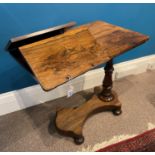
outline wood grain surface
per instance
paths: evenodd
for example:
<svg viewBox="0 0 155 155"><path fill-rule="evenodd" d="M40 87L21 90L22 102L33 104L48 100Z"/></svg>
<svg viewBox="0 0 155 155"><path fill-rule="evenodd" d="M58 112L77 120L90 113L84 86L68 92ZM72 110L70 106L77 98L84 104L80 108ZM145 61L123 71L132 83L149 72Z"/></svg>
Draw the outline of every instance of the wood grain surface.
<svg viewBox="0 0 155 155"><path fill-rule="evenodd" d="M117 94L114 92L113 91L114 97L115 95L114 100L113 100L109 102L104 102L104 101L99 99L97 95L93 95L91 99L86 102L78 107L70 108L66 108L62 109L59 111L57 111L57 114L56 121L55 121L57 129L60 133L65 135L74 137L83 135L82 132L83 127L85 122L90 116L99 112L107 111L108 110L112 111L114 110L121 109L121 104L118 99Z"/></svg>
<svg viewBox="0 0 155 155"><path fill-rule="evenodd" d="M116 26L100 21L95 22L77 27L68 31L63 34L52 37L30 44L20 47L19 49L22 54L42 87L44 90L48 91L68 81L68 78L72 79L82 74L98 65L106 62L115 56L116 56L143 43L149 39L148 36L135 32Z"/></svg>

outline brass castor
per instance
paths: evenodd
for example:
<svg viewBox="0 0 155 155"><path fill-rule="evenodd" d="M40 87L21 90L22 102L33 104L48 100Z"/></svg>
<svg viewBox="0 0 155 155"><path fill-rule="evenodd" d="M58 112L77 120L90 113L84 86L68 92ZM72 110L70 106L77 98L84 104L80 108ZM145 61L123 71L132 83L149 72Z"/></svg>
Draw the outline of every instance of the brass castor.
<svg viewBox="0 0 155 155"><path fill-rule="evenodd" d="M79 145L83 143L84 141L84 137L81 135L77 137L74 137L74 140L75 144Z"/></svg>
<svg viewBox="0 0 155 155"><path fill-rule="evenodd" d="M114 115L118 116L119 115L123 112L122 111L121 109L116 109L112 111Z"/></svg>

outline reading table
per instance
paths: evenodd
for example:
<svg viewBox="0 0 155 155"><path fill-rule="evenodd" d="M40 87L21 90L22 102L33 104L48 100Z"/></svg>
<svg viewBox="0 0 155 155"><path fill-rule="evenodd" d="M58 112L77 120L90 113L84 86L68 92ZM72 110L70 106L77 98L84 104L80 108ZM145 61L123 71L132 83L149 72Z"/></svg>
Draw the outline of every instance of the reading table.
<svg viewBox="0 0 155 155"><path fill-rule="evenodd" d="M121 27L117 26L101 21L97 21L90 23L72 28L75 26L75 22L73 22L63 25L48 29L37 32L23 36L14 38L10 40L8 44L7 49L14 58L26 69L33 75L40 84L43 90L49 91L76 77L101 64L106 62L105 71L105 76L103 82L102 90L99 94L94 94L90 100L78 107L70 108L65 108L57 111L55 122L56 127L59 132L65 135L73 137L76 144L80 144L84 142L84 137L82 133L82 129L85 122L88 117L95 113L103 111L108 110L112 111L115 115L121 114L121 104L118 99L116 92L112 91L112 74L114 69L113 66L113 58L143 43L149 39L149 37L140 33L125 29Z"/></svg>

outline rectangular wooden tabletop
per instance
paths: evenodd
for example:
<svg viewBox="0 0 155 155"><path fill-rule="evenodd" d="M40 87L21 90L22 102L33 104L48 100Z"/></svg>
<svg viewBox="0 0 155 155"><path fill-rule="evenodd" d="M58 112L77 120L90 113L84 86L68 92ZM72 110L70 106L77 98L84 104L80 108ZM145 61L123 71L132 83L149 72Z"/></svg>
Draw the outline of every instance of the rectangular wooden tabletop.
<svg viewBox="0 0 155 155"><path fill-rule="evenodd" d="M66 82L70 78L72 79L82 74L98 65L106 62L115 56L116 56L143 43L149 39L148 36L113 25L100 21L95 22L91 23L77 27L68 31L63 34L53 37L49 38L30 44L20 47L19 49L23 56L26 60L32 71L40 84L44 90L48 91Z"/></svg>

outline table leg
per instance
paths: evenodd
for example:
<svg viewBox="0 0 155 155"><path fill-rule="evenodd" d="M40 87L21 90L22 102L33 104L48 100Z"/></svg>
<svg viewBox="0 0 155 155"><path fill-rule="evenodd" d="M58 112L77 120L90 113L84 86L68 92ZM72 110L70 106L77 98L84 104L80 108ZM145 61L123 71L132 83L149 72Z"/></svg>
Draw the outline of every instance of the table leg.
<svg viewBox="0 0 155 155"><path fill-rule="evenodd" d="M103 82L103 86L102 84L103 89L99 96L100 99L107 102L112 101L114 99L114 95L112 93L112 85L113 87L112 74L114 69L113 66L113 61L111 58L111 60L107 62L105 68L104 67L105 71L105 76Z"/></svg>
<svg viewBox="0 0 155 155"><path fill-rule="evenodd" d="M105 76L103 81L102 90L100 94L99 93L99 98L104 101L107 102L108 102L112 101L115 97L113 93L112 92L113 83L112 76L114 70L113 63L113 59L111 59L111 60L107 62L105 68L104 67L105 72ZM116 115L120 115L122 113L121 108L122 107L115 109L114 108L113 113Z"/></svg>

